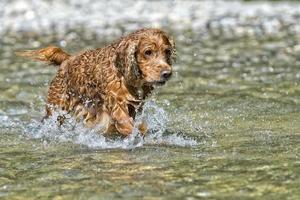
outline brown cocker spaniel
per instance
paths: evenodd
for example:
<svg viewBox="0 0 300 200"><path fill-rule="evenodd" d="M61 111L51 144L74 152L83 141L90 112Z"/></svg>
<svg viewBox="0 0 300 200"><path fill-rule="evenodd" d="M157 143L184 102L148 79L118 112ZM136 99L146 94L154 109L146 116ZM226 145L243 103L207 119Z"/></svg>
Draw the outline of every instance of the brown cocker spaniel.
<svg viewBox="0 0 300 200"><path fill-rule="evenodd" d="M143 104L143 100L151 93L154 85L163 85L170 77L172 73L172 63L174 62L176 53L174 41L163 30L150 28L136 31L105 47L86 51L77 55L70 55L59 48L55 47L49 47L38 50L18 52L18 55L50 63L55 65L59 65L58 71L51 83L48 93L46 111L46 118L50 116L55 109L60 109L66 111L78 119L82 119L85 125L92 128L101 127L101 132L108 134L117 133L126 136L133 132L134 124L136 113L141 111ZM138 125L140 132L144 134L147 130L147 125L143 123ZM63 122L61 117L58 121Z"/></svg>

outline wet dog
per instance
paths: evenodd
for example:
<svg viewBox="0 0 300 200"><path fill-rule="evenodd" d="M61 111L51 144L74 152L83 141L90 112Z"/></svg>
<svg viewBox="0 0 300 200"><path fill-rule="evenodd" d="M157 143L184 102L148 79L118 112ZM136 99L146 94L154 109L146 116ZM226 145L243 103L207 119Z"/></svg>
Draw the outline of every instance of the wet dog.
<svg viewBox="0 0 300 200"><path fill-rule="evenodd" d="M71 55L56 47L48 47L43 49L37 50L18 52L18 55L45 62L59 66L57 73L50 85L47 98L46 115L45 119L50 116L57 109L64 110L78 119L83 119L84 124L88 127L101 127L101 131L106 134L118 133L124 136L128 136L133 132L136 114L142 110L143 100L149 95L156 85L162 85L172 76L172 65L175 59L176 52L174 41L169 37L167 33L159 29L142 29L134 32L105 47L93 50L89 50L76 55ZM141 133L146 133L147 129L146 123L142 123L137 126ZM59 121L63 123L60 117Z"/></svg>

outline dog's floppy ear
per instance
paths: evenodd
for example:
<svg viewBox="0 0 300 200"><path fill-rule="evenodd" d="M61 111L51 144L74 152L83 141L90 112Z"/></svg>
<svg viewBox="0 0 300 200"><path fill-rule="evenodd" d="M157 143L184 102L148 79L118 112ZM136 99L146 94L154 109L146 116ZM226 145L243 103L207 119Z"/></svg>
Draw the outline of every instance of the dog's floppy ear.
<svg viewBox="0 0 300 200"><path fill-rule="evenodd" d="M121 72L123 76L128 77L135 78L135 79L139 77L140 75L140 71L138 65L136 56L137 52L138 45L138 41L128 41L124 44L120 44L116 54L115 65L117 69Z"/></svg>

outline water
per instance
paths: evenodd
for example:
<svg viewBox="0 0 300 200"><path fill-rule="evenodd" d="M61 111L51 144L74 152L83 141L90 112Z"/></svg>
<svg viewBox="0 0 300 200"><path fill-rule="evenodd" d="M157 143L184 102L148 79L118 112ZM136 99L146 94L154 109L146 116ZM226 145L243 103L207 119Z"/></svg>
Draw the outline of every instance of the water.
<svg viewBox="0 0 300 200"><path fill-rule="evenodd" d="M0 198L11 199L194 199L300 199L300 176L300 85L300 3L288 3L220 1L144 1L134 2L114 1L110 2L89 0L78 2L74 0L64 1L45 1L5 0L0 2L0 92ZM39 123L44 114L45 96L49 82L55 73L55 68L15 57L14 50L43 47L52 44L63 47L72 53L107 44L122 34L144 26L160 27L170 32L177 42L178 60L175 66L175 76L164 86L158 89L146 104L145 112L139 117L148 120L152 132L143 139L136 134L125 140L109 140L91 130L86 130L81 124L77 124L71 119L61 128L56 127L53 119L44 124Z"/></svg>

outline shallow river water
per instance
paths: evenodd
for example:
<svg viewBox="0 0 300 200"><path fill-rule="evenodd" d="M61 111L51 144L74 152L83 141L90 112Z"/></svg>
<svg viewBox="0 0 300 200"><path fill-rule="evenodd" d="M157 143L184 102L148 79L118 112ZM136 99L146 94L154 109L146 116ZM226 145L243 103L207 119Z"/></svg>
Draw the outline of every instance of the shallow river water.
<svg viewBox="0 0 300 200"><path fill-rule="evenodd" d="M300 3L287 3L220 1L114 1L110 2L91 0L80 1L70 0L66 1L4 0L0 2L0 192L0 199L189 199L300 199ZM164 86L158 89L147 102L142 117L148 121L152 132L144 139L134 135L124 140L109 140L71 120L59 129L53 119L41 125L40 120L44 116L45 97L48 85L57 70L53 67L18 58L13 53L18 50L44 47L51 44L60 46L72 53L105 45L124 34L144 26L163 28L174 36L177 45L178 57L173 78Z"/></svg>

